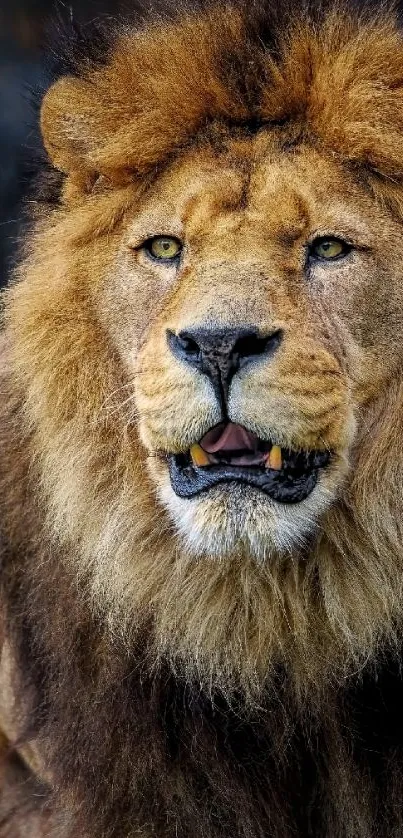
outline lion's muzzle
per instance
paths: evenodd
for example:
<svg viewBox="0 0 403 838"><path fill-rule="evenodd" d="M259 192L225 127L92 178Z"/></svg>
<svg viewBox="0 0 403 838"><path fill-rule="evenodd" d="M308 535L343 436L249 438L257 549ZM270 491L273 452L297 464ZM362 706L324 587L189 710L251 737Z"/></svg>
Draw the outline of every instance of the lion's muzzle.
<svg viewBox="0 0 403 838"><path fill-rule="evenodd" d="M277 330L267 335L261 335L256 327L241 327L237 328L199 328L183 331L176 334L167 329L167 338L168 344L175 357L208 376L212 382L217 396L222 405L227 401L229 388L232 378L239 369L260 359L266 359L274 354L282 339L282 330Z"/></svg>
<svg viewBox="0 0 403 838"><path fill-rule="evenodd" d="M197 328L176 333L167 329L167 342L172 354L182 362L206 376L211 382L220 405L224 419L205 434L201 440L190 447L188 451L168 457L171 485L177 495L184 498L194 497L220 483L239 482L259 489L274 500L284 503L297 503L303 500L312 492L318 480L320 469L328 465L330 458L329 451L281 449L273 440L262 439L242 425L226 420L229 389L233 378L241 368L266 361L274 355L283 338L283 331L279 328L266 335L261 334L257 328L244 326L237 328Z"/></svg>

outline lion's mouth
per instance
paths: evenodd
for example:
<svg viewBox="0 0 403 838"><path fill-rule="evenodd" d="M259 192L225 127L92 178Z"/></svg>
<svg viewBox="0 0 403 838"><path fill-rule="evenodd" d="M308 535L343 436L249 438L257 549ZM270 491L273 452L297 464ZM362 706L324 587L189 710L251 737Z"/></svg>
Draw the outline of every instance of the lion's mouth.
<svg viewBox="0 0 403 838"><path fill-rule="evenodd" d="M168 457L170 477L173 489L179 497L190 498L223 482L241 482L259 489L274 500L284 503L297 503L305 499L313 490L318 480L320 470L328 465L331 455L329 451L297 451L281 448L272 442L263 440L240 425L230 423L221 423L210 430L199 442L191 447L189 451Z"/></svg>

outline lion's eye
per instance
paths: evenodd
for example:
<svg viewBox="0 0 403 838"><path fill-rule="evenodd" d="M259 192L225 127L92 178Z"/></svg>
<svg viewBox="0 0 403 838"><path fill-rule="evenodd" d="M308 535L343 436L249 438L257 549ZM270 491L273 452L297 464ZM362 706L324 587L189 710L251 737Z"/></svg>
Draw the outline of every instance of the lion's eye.
<svg viewBox="0 0 403 838"><path fill-rule="evenodd" d="M339 239L331 238L321 238L315 240L310 247L310 255L316 258L327 260L334 260L347 254L352 248L345 242Z"/></svg>
<svg viewBox="0 0 403 838"><path fill-rule="evenodd" d="M174 260L180 255L182 248L180 241L174 237L164 236L159 236L149 240L146 244L145 247L148 252L153 258L161 260Z"/></svg>

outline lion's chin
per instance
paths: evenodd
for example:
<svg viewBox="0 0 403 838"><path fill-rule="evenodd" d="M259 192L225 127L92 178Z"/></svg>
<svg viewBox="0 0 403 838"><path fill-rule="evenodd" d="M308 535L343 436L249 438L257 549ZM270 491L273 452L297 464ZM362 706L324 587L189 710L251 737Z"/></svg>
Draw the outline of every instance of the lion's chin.
<svg viewBox="0 0 403 838"><path fill-rule="evenodd" d="M258 489L244 483L234 482L221 483L195 497L182 499L174 491L167 471L163 473L153 465L152 470L157 481L159 497L173 522L187 552L198 557L206 556L221 559L238 555L246 555L258 561L264 561L279 556L292 555L304 549L312 541L318 529L320 518L336 497L338 480L334 470L318 483L308 497L296 504L288 505L276 502Z"/></svg>

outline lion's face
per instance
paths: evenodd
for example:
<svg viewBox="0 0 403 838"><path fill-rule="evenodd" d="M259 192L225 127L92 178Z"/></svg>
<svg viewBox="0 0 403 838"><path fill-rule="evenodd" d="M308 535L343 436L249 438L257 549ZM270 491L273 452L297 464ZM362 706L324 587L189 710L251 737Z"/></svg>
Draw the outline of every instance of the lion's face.
<svg viewBox="0 0 403 838"><path fill-rule="evenodd" d="M99 290L99 307L136 397L128 402L130 419L138 422L145 458L160 502L166 508L180 536L193 554L223 557L239 552L267 562L274 553L293 552L316 534L324 510L337 501L349 470L355 470L351 450L362 405L376 394L399 361L400 327L397 311L399 264L403 251L396 228L340 165L307 148L287 155L278 151L269 133L248 141L226 140L224 153L205 147L171 166L156 182L123 233L117 258L112 261Z"/></svg>

